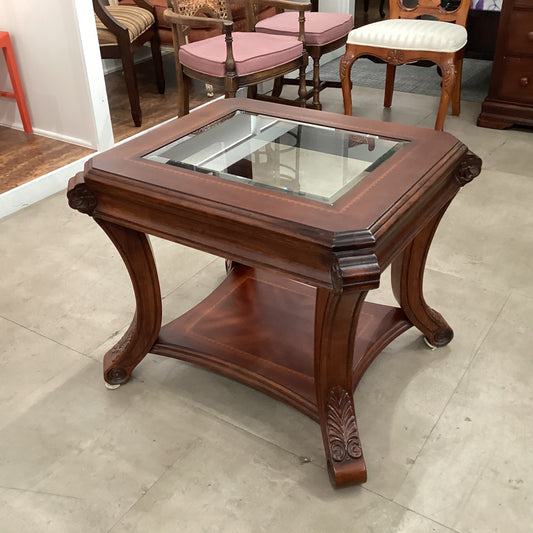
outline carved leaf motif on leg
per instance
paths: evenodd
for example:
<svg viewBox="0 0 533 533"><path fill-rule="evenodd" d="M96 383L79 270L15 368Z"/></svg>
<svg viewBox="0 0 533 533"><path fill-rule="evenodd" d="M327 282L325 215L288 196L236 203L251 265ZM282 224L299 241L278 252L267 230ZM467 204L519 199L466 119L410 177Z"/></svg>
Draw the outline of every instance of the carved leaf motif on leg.
<svg viewBox="0 0 533 533"><path fill-rule="evenodd" d="M361 445L355 420L355 415L351 401L348 392L340 386L335 386L330 389L328 397L327 414L327 432L332 459L337 462L341 462L345 460L347 455L353 459L359 459L362 455Z"/></svg>

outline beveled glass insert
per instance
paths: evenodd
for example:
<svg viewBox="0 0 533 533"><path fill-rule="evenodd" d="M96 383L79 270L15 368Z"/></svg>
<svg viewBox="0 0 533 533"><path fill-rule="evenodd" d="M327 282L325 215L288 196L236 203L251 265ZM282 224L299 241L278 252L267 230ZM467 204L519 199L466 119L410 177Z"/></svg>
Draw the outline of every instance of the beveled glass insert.
<svg viewBox="0 0 533 533"><path fill-rule="evenodd" d="M358 183L382 162L390 157L406 143L365 134L249 113L240 110L225 117L144 156L148 159L244 183L278 190L331 204Z"/></svg>

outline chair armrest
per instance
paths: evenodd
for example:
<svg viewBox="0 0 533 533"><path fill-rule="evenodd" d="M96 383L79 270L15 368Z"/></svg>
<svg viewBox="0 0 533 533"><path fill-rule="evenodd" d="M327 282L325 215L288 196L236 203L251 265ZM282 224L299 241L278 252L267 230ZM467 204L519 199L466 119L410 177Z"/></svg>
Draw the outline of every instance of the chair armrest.
<svg viewBox="0 0 533 533"><path fill-rule="evenodd" d="M233 22L227 20L215 18L196 16L179 15L169 8L164 11L164 19L171 24L194 27L203 27L218 28L223 29L227 22L233 29Z"/></svg>
<svg viewBox="0 0 533 533"><path fill-rule="evenodd" d="M311 11L311 3L306 3L289 0L248 0L246 12L248 29L250 31L254 31L255 25L257 22L257 13L260 11L255 7L258 6L267 5L275 8L277 13L281 13L286 9L299 12L299 32L298 39L305 47L305 11Z"/></svg>
<svg viewBox="0 0 533 533"><path fill-rule="evenodd" d="M185 38L191 27L203 27L220 28L225 36L226 50L225 68L226 74L235 75L235 63L232 44L233 40L232 34L233 30L233 21L223 19L219 19L204 17L177 15L172 9L165 9L164 14L164 19L172 25L173 34L178 38L178 43L177 48L186 43ZM178 59L178 50L176 50L176 56Z"/></svg>
<svg viewBox="0 0 533 533"><path fill-rule="evenodd" d="M166 9L163 14L165 20L170 24L174 38L174 43L177 48L187 43L187 37L191 28L217 28L226 33L225 28L229 26L229 32L230 36L233 29L233 22L222 19L212 18L200 16L194 16L180 15L176 13L171 9Z"/></svg>

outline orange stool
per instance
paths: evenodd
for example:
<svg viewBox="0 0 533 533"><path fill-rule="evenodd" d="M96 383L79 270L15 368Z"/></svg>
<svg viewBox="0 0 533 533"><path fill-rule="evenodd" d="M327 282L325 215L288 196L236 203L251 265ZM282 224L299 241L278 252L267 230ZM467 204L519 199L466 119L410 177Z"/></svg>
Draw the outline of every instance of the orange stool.
<svg viewBox="0 0 533 533"><path fill-rule="evenodd" d="M7 66L13 89L14 92L0 91L0 96L15 99L20 113L24 130L27 134L33 132L25 99L24 94L15 59L12 46L8 32L0 31L0 47L2 48Z"/></svg>

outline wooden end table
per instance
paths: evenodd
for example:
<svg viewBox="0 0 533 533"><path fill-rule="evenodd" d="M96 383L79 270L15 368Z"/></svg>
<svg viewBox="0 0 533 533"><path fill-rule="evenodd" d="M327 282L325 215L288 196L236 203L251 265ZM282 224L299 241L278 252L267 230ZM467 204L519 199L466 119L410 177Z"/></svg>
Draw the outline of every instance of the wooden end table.
<svg viewBox="0 0 533 533"><path fill-rule="evenodd" d="M353 391L366 369L387 344L414 324L434 347L446 345L453 338L452 328L424 301L422 283L426 257L440 218L459 189L479 174L482 161L452 136L442 132L244 99L218 101L94 157L68 185L69 206L93 217L117 247L129 271L136 299L136 313L126 334L104 357L104 380L111 385L124 384L148 352L193 362L241 381L295 407L320 424L331 482L336 487L365 482L367 476L354 410ZM161 328L161 298L158 277L147 233L227 258L227 277L211 295L186 314ZM396 308L364 301L369 291L378 287L381 273L390 265Z"/></svg>

